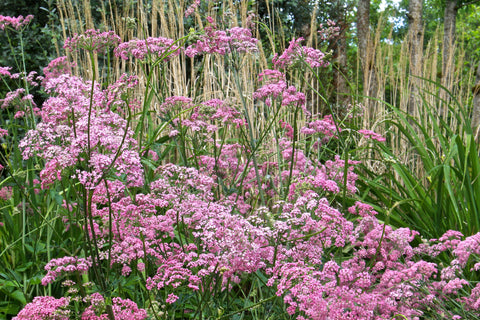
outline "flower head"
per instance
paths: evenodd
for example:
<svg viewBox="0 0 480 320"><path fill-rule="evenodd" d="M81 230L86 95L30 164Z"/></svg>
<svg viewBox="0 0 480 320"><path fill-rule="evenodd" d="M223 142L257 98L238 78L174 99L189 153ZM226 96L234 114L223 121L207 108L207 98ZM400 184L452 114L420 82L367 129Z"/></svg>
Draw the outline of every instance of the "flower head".
<svg viewBox="0 0 480 320"><path fill-rule="evenodd" d="M114 31L101 32L98 30L90 29L81 34L74 33L76 34L71 38L67 38L65 41L64 48L74 51L79 49L83 49L91 52L95 52L99 53L104 51L111 47L116 47L121 41L120 37L113 32Z"/></svg>
<svg viewBox="0 0 480 320"><path fill-rule="evenodd" d="M17 320L42 320L47 319L68 320L69 318L70 312L67 308L69 304L69 300L63 297L59 299L49 296L38 296L34 298L32 302L28 304L19 312L17 316L12 319Z"/></svg>
<svg viewBox="0 0 480 320"><path fill-rule="evenodd" d="M30 22L34 17L33 15L29 15L25 18L21 15L17 17L13 17L0 15L0 29L3 30L8 27L11 27L16 30L19 30L24 26L30 23Z"/></svg>
<svg viewBox="0 0 480 320"><path fill-rule="evenodd" d="M294 39L290 42L289 46L280 56L276 55L273 57L272 61L276 69L277 68L284 69L294 64L299 61L303 61L311 67L313 68L322 67L328 66L328 62L324 61L325 55L322 51L309 47L299 45L305 39L301 38L297 38L299 39Z"/></svg>
<svg viewBox="0 0 480 320"><path fill-rule="evenodd" d="M258 39L252 37L251 29L236 27L225 30L217 30L217 26L211 17L206 18L210 24L205 29L205 34L200 36L197 42L187 47L185 51L185 54L190 57L207 53L216 53L222 55L228 54L233 51L248 53L249 52L254 52L258 51L257 45Z"/></svg>
<svg viewBox="0 0 480 320"><path fill-rule="evenodd" d="M116 56L126 61L129 57L133 57L139 60L143 60L147 58L148 55L152 55L163 58L167 58L171 55L179 55L180 52L179 47L174 45L174 40L168 38L160 37L156 38L150 37L145 40L134 39L127 42L121 43L115 50L115 56Z"/></svg>
<svg viewBox="0 0 480 320"><path fill-rule="evenodd" d="M386 138L377 133L374 132L370 130L363 129L357 131L362 134L365 137L363 138L375 140L381 142L387 141L386 140Z"/></svg>

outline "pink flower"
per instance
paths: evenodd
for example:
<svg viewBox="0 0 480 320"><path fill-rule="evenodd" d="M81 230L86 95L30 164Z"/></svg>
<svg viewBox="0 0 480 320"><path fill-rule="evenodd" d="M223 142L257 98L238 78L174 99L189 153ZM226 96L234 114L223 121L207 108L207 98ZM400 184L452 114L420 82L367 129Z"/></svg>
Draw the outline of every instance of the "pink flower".
<svg viewBox="0 0 480 320"><path fill-rule="evenodd" d="M338 37L340 31L340 27L336 26L335 22L329 19L327 21L327 25L325 26L322 24L319 25L318 30L319 35L322 40L329 40Z"/></svg>
<svg viewBox="0 0 480 320"><path fill-rule="evenodd" d="M333 119L332 115L326 115L323 119L319 119L308 122L300 129L300 133L307 135L314 135L318 136L318 137L312 146L314 150L316 150L331 139L338 139L338 135L342 130L341 128L337 127Z"/></svg>
<svg viewBox="0 0 480 320"><path fill-rule="evenodd" d="M298 62L304 62L313 68L319 67L323 67L328 66L328 62L324 61L325 54L319 50L309 47L299 45L305 39L301 38L296 39L292 39L290 43L288 48L279 56L276 54L272 59L275 68L285 69L290 66Z"/></svg>
<svg viewBox="0 0 480 320"><path fill-rule="evenodd" d="M121 41L120 37L112 31L102 32L99 30L90 29L81 34L74 33L76 34L71 38L67 38L65 41L64 48L74 51L79 49L83 49L91 52L95 52L99 53L103 52L109 48L117 46Z"/></svg>
<svg viewBox="0 0 480 320"><path fill-rule="evenodd" d="M2 136L7 136L8 134L8 130L0 128L0 138L4 137Z"/></svg>
<svg viewBox="0 0 480 320"><path fill-rule="evenodd" d="M166 303L171 304L178 300L178 296L174 295L176 294L170 293L172 294L169 294L166 300Z"/></svg>
<svg viewBox="0 0 480 320"><path fill-rule="evenodd" d="M122 43L114 50L115 56L120 58L126 61L129 57L133 57L139 60L144 60L150 55L154 56L154 59L158 58L162 58L167 61L171 56L176 56L180 54L179 47L174 45L174 40L168 38L160 37L156 38L150 37L145 40L134 39L127 42Z"/></svg>
<svg viewBox="0 0 480 320"><path fill-rule="evenodd" d="M279 82L272 83L268 83L264 85L253 93L253 98L256 99L266 99L264 98L271 99L275 99L280 96L284 94L282 93L287 89L287 85L286 82L282 81L277 81ZM267 105L271 105L271 101L270 103L267 103Z"/></svg>
<svg viewBox="0 0 480 320"><path fill-rule="evenodd" d="M381 142L387 141L386 140L386 138L385 138L379 134L376 133L370 130L369 130L362 129L357 131L362 134L363 134L364 138L369 139L375 140Z"/></svg>
<svg viewBox="0 0 480 320"><path fill-rule="evenodd" d="M0 199L7 200L8 200L12 197L13 193L12 187L9 187L8 186L0 188ZM1 166L0 171L4 168L2 167Z"/></svg>
<svg viewBox="0 0 480 320"><path fill-rule="evenodd" d="M42 85L45 86L51 78L56 78L64 74L72 75L72 70L76 64L75 62L69 62L67 56L62 56L51 61L43 70L45 77L42 81Z"/></svg>
<svg viewBox="0 0 480 320"><path fill-rule="evenodd" d="M365 204L359 201L356 201L354 206L353 206L347 209L352 214L357 214L361 216L361 217L372 216L373 216L379 213L375 211L371 205Z"/></svg>
<svg viewBox="0 0 480 320"><path fill-rule="evenodd" d="M185 53L188 57L192 57L207 53L213 54L214 53L224 55L234 51L247 53L258 51L257 45L258 39L252 37L251 30L245 28L235 27L224 31L222 30L217 30L217 25L211 17L206 17L210 24L205 29L205 35L200 36L200 39L186 48Z"/></svg>
<svg viewBox="0 0 480 320"><path fill-rule="evenodd" d="M13 320L42 320L49 319L62 320L66 320L70 319L70 312L67 308L69 304L69 299L63 297L59 299L49 296L36 296L32 302L27 304L18 314Z"/></svg>
<svg viewBox="0 0 480 320"><path fill-rule="evenodd" d="M288 106L301 107L307 116L309 113L305 106L305 95L297 90L294 86L288 86L284 79L285 79L285 75L277 71L268 69L259 74L259 79L266 83L252 94L254 99L264 99L267 106L272 106L272 101L280 97L281 97L281 106Z"/></svg>
<svg viewBox="0 0 480 320"><path fill-rule="evenodd" d="M480 232L471 236L460 242L457 246L453 251L454 255L457 257L456 262L460 264L463 268L466 264L472 254L476 255L480 254Z"/></svg>
<svg viewBox="0 0 480 320"><path fill-rule="evenodd" d="M189 5L184 14L185 17L188 17L193 14L196 9L200 6L201 1L199 0L194 0L194 2L190 5Z"/></svg>
<svg viewBox="0 0 480 320"><path fill-rule="evenodd" d="M138 85L138 77L134 75L128 75L124 73L113 84L109 85L107 89L103 91L106 100L105 105L109 110L116 111L122 115L128 116L127 110L129 109L133 111L141 107L140 103L134 98L134 90Z"/></svg>
<svg viewBox="0 0 480 320"><path fill-rule="evenodd" d="M469 283L467 280L458 278L454 278L446 283L442 290L444 294L457 294L459 289L462 289L464 285L465 286L470 284Z"/></svg>
<svg viewBox="0 0 480 320"><path fill-rule="evenodd" d="M11 76L10 69L11 71L12 67L0 67L0 76L12 77Z"/></svg>
<svg viewBox="0 0 480 320"><path fill-rule="evenodd" d="M0 15L0 30L4 30L8 27L12 27L13 29L18 30L22 28L24 26L30 23L30 21L35 17L32 15L28 15L24 18L23 16L13 17Z"/></svg>
<svg viewBox="0 0 480 320"><path fill-rule="evenodd" d="M285 129L286 133L285 131L286 138L287 137L292 140L293 140L293 135L294 131L292 126L288 123L282 120L279 120L280 126L280 127Z"/></svg>
<svg viewBox="0 0 480 320"><path fill-rule="evenodd" d="M77 273L82 274L86 274L88 270L91 266L91 262L84 258L66 256L66 257L56 259L52 259L45 267L47 274L42 280L42 285L46 285L55 281L58 277L63 276L67 274L72 274Z"/></svg>
<svg viewBox="0 0 480 320"><path fill-rule="evenodd" d="M143 309L139 309L136 303L128 299L123 299L115 296L112 300L112 309L116 320L143 320L147 318L147 312ZM107 314L98 311L104 311L105 307L105 300L102 295L98 293L94 293L85 298L83 302L87 302L91 305L85 309L81 316L81 320L104 320L109 319ZM102 313L99 315L97 314Z"/></svg>

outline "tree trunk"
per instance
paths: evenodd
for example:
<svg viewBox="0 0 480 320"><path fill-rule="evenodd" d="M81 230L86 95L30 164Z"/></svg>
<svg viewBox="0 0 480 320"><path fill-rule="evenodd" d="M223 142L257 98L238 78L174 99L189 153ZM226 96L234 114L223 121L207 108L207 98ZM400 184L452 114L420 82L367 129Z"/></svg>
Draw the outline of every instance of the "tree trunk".
<svg viewBox="0 0 480 320"><path fill-rule="evenodd" d="M345 30L341 32L338 40L336 49L335 53L336 63L337 68L335 70L334 81L337 94L336 102L339 107L342 107L346 105L350 99L348 95L349 91L346 78L347 62L347 43L346 39Z"/></svg>
<svg viewBox="0 0 480 320"><path fill-rule="evenodd" d="M480 62L479 64L476 73L476 84L473 90L473 96L474 94L473 101L472 120L471 122L472 128L475 135L476 141L479 142L480 130Z"/></svg>
<svg viewBox="0 0 480 320"><path fill-rule="evenodd" d="M362 70L368 70L367 57L367 53L368 43L370 35L369 15L370 11L370 0L359 0L357 10L357 24L358 46L358 51Z"/></svg>
<svg viewBox="0 0 480 320"><path fill-rule="evenodd" d="M340 31L333 49L333 58L335 62L335 66L333 69L334 73L333 78L333 83L336 94L336 101L337 107L343 108L349 103L350 99L349 95L350 93L346 78L347 70L347 46L346 31L347 27L346 16L346 9L343 1L336 1L334 6L335 10L333 14L333 20L337 22L337 26L340 26Z"/></svg>
<svg viewBox="0 0 480 320"><path fill-rule="evenodd" d="M410 73L409 86L410 96L407 108L407 112L411 115L416 115L418 107L421 102L419 95L419 86L422 82L418 77L422 76L423 41L423 27L422 14L423 0L410 0L409 2L407 15L409 24L408 31L408 37L410 56L410 65L409 69Z"/></svg>
<svg viewBox="0 0 480 320"><path fill-rule="evenodd" d="M444 15L444 25L443 48L442 75L442 85L448 89L451 90L452 81L453 77L454 63L455 37L456 29L456 17L458 10L458 5L457 0L447 0Z"/></svg>
<svg viewBox="0 0 480 320"><path fill-rule="evenodd" d="M370 0L359 0L357 10L357 24L358 46L358 54L360 62L362 79L363 81L363 95L366 97L372 97L377 98L377 83L375 69L375 51L372 45L371 41L370 22L369 24L370 16ZM376 102L366 98L363 102L365 108L371 110L371 106Z"/></svg>

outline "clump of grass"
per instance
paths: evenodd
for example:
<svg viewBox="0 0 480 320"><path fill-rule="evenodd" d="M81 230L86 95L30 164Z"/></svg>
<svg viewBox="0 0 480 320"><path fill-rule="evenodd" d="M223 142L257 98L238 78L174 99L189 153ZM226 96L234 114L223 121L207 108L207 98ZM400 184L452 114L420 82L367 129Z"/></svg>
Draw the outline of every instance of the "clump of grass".
<svg viewBox="0 0 480 320"><path fill-rule="evenodd" d="M438 90L432 93L425 92L420 117L414 117L389 104L392 116L384 121L385 125L391 129L392 138L403 142L406 151L409 155L407 162L404 155L398 155L391 145L377 145L378 154L385 167L383 174L366 169L365 186L367 191L365 195L375 202L383 204L388 208L396 204L396 210L390 217L392 224L399 226L410 226L434 239L450 229L460 230L464 235L471 235L479 231L479 203L474 195L479 191L478 181L480 165L478 158L478 150L470 123L470 119L467 109L450 95L447 112L440 118L437 112L438 104L430 105L428 96L434 95L436 101L440 101ZM463 125L452 126L452 123L458 123ZM419 167L422 171L419 175Z"/></svg>

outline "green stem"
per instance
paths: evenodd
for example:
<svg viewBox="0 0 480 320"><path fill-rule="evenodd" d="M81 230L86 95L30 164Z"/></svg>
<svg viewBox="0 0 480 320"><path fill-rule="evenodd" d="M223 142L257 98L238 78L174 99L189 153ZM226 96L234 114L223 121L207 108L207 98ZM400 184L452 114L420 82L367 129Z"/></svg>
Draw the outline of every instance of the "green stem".
<svg viewBox="0 0 480 320"><path fill-rule="evenodd" d="M248 166L252 160L252 159L256 153L256 152L273 125L276 121L277 118L280 111L280 106L275 113L273 118L271 122L268 124L267 128L263 133L258 142L256 145L255 149L251 150L250 154L247 159L244 170L243 171L239 180L236 180L239 182L234 182L235 185L242 184L246 176L248 168ZM232 212L236 207L236 205L240 195L238 192L236 197L235 204L232 209Z"/></svg>
<svg viewBox="0 0 480 320"><path fill-rule="evenodd" d="M106 293L106 280L101 276L99 268L100 257L98 248L98 244L95 233L93 216L92 211L93 206L92 201L94 191L91 189L85 189L85 209L86 216L85 227L86 237L90 250L90 254L92 261L92 269L97 282L100 286L103 292ZM89 51L90 60L92 65L92 75L90 96L87 126L87 149L86 164L89 171L90 168L89 164L91 156L91 120L93 105L94 90L96 78L96 69L93 51ZM106 309L109 320L115 320L113 310L111 305L107 304ZM88 226L89 225L92 237L90 240ZM97 185L103 180L99 179L96 185ZM102 179L106 173L104 172Z"/></svg>
<svg viewBox="0 0 480 320"><path fill-rule="evenodd" d="M250 141L250 147L252 150L252 160L254 167L255 172L260 196L262 205L266 205L266 203L262 187L260 174L259 173L258 165L255 151L253 151L257 149L257 145L255 142L252 125L248 112L247 104L244 96L242 87L239 81L238 70L235 64L233 67L235 83L239 91L239 95L241 99L246 119Z"/></svg>
<svg viewBox="0 0 480 320"><path fill-rule="evenodd" d="M246 311L255 307L261 305L265 303L273 300L279 297L275 296L277 295L274 295L270 297L259 301L259 302L256 303L238 310L234 312L217 318L217 320L223 319L230 318L235 315L242 312Z"/></svg>
<svg viewBox="0 0 480 320"><path fill-rule="evenodd" d="M24 77L23 81L24 81L25 94L28 96L30 94L29 89L29 85L26 78L27 76L26 65L24 47L23 37L21 32L20 31L19 35L21 47L22 66L23 66ZM31 119L31 124L30 128L35 128L36 124L34 112L32 103L29 103L29 108Z"/></svg>
<svg viewBox="0 0 480 320"><path fill-rule="evenodd" d="M112 204L109 190L107 182L107 180L103 180L105 185L106 193L108 201L108 209L109 217L108 221L109 235L108 257L107 272L107 280L109 277L111 266L111 250L113 242L113 228L112 223L113 219Z"/></svg>
<svg viewBox="0 0 480 320"><path fill-rule="evenodd" d="M297 119L299 108L298 106L297 106L294 113L294 124L293 128L294 132L293 134L292 151L291 161L289 170L289 174L287 184L285 190L284 200L286 200L288 196L293 173L293 169L295 161L295 153L297 137Z"/></svg>
<svg viewBox="0 0 480 320"><path fill-rule="evenodd" d="M91 144L90 146L91 138L90 126L91 124L91 115L93 107L94 85L95 85L96 75L96 70L93 52L91 51L90 50L89 54L92 66L92 75L90 97L89 108L88 112L87 133L87 167L91 156Z"/></svg>

